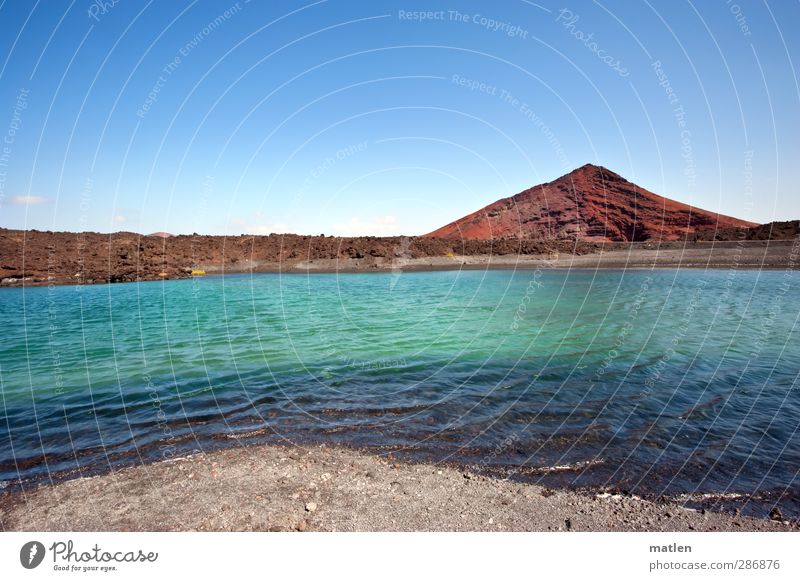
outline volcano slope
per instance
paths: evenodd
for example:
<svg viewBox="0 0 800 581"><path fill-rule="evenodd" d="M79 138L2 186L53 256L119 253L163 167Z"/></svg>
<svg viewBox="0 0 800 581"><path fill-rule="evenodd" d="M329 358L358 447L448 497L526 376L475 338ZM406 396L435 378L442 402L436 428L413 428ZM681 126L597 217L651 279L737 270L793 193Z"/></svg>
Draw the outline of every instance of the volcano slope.
<svg viewBox="0 0 800 581"><path fill-rule="evenodd" d="M700 209L657 195L629 181L604 167L587 164L553 181L532 187L511 197L501 199L479 210L430 233L425 237L449 239L479 239L516 238L541 240L574 239L595 242L631 242L679 240L698 232L713 232L722 229L744 229L754 227L754 223Z"/></svg>

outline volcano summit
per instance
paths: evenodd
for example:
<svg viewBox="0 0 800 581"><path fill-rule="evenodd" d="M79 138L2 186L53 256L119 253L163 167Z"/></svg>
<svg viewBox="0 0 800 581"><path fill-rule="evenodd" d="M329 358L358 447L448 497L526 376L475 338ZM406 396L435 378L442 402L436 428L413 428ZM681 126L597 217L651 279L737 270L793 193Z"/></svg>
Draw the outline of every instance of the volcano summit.
<svg viewBox="0 0 800 581"><path fill-rule="evenodd" d="M693 207L655 194L631 182L604 167L587 164L551 182L534 186L511 197L501 199L477 211L424 236L451 239L491 239L495 238L556 239L571 238L596 242L619 241L677 240L696 232L718 230L724 228L749 228L757 224Z"/></svg>

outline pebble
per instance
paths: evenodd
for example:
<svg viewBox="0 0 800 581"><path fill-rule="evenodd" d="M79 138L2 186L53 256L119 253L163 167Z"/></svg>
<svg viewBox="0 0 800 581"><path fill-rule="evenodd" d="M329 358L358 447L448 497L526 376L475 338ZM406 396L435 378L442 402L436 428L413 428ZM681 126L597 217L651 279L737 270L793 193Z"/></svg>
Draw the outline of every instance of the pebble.
<svg viewBox="0 0 800 581"><path fill-rule="evenodd" d="M782 513L781 513L780 509L776 506L771 509L769 514L769 518L774 521L782 521L783 519Z"/></svg>
<svg viewBox="0 0 800 581"><path fill-rule="evenodd" d="M316 511L317 507L317 504L313 502L310 502L305 505L305 510L308 512L312 512Z"/></svg>

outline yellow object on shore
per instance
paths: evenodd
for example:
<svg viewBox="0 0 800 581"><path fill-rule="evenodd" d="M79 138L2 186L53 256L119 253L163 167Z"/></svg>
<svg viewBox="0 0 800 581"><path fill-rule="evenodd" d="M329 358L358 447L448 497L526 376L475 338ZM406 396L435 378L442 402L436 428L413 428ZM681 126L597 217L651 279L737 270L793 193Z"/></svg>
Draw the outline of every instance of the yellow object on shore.
<svg viewBox="0 0 800 581"><path fill-rule="evenodd" d="M199 270L195 269L191 271L191 275L194 276L203 276L207 274L205 270Z"/></svg>

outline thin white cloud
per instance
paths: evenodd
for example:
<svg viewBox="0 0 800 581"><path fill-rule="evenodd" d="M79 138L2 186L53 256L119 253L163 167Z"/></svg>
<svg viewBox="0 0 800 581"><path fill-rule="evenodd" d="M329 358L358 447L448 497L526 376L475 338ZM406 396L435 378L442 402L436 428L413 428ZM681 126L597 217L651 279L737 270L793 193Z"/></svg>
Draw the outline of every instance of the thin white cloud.
<svg viewBox="0 0 800 581"><path fill-rule="evenodd" d="M294 232L290 226L282 222L272 222L266 214L260 211L256 211L251 216L244 218L237 216L229 216L227 219L227 227L230 232L240 232L253 235L286 234Z"/></svg>
<svg viewBox="0 0 800 581"><path fill-rule="evenodd" d="M344 236L384 236L397 235L399 231L399 226L395 217L390 215L373 219L369 221L362 221L360 217L356 216L352 217L349 222L334 224L334 231L337 235Z"/></svg>
<svg viewBox="0 0 800 581"><path fill-rule="evenodd" d="M290 228L285 224L278 223L274 224L259 224L249 225L246 229L248 234L258 235L279 234L290 233Z"/></svg>
<svg viewBox="0 0 800 581"><path fill-rule="evenodd" d="M47 198L40 196L15 196L11 198L11 205L39 205L43 204L47 202Z"/></svg>
<svg viewBox="0 0 800 581"><path fill-rule="evenodd" d="M118 214L113 217L113 221L117 223L124 223L128 220L127 216L120 214Z"/></svg>

